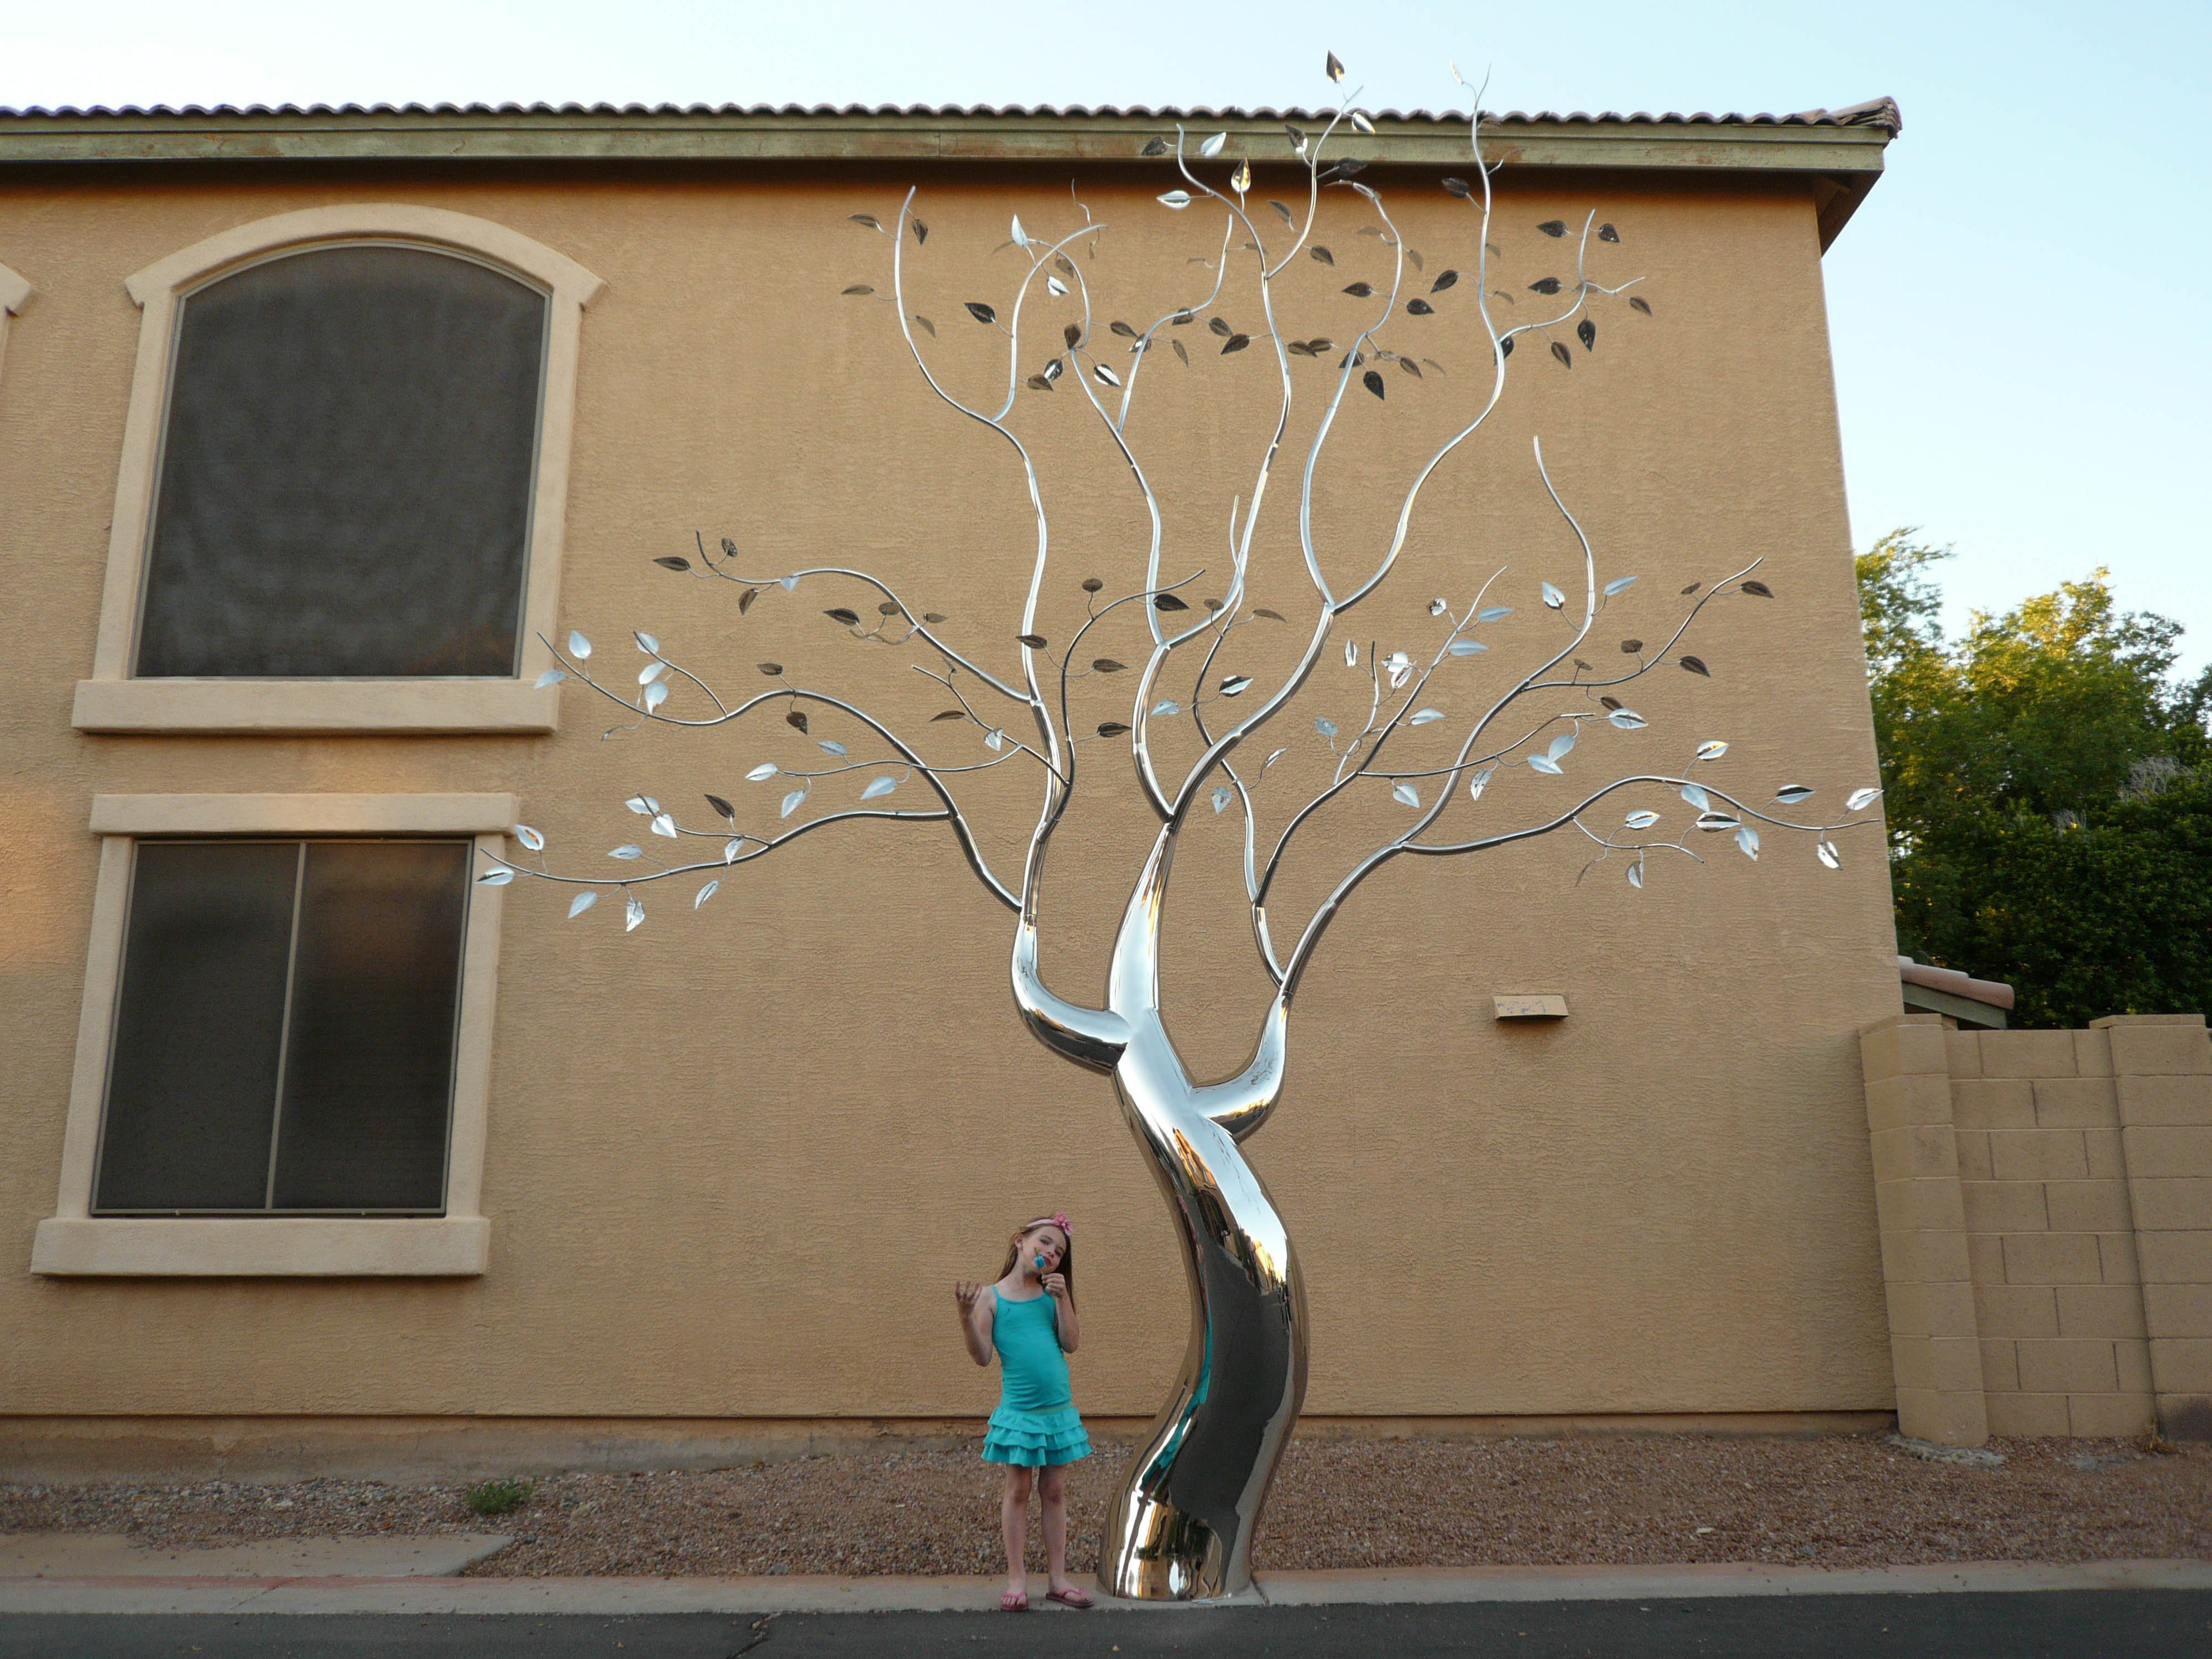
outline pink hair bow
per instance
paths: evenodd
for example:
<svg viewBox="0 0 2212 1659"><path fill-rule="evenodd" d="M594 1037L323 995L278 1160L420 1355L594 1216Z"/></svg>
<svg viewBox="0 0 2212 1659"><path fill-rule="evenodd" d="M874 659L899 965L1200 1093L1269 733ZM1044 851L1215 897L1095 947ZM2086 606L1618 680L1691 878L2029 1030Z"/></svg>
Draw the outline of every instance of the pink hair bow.
<svg viewBox="0 0 2212 1659"><path fill-rule="evenodd" d="M1056 1212L1051 1218L1051 1222L1072 1239L1073 1228L1071 1224L1064 1212Z"/></svg>

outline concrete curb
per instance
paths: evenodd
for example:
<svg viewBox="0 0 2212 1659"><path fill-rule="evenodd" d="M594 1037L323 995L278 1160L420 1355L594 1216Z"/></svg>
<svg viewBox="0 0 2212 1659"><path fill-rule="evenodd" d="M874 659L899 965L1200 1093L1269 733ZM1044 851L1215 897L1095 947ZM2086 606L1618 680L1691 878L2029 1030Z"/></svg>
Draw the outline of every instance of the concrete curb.
<svg viewBox="0 0 2212 1659"><path fill-rule="evenodd" d="M802 1576L665 1578L188 1577L137 1576L0 1577L0 1613L342 1613L596 1615L964 1612L995 1611L1000 1581L983 1577L850 1577ZM1236 1604L1286 1607L1465 1602L1638 1600L1760 1596L2144 1589L2212 1590L2212 1560L2122 1560L2077 1564L1962 1563L1839 1570L1752 1565L1353 1570L1261 1575L1258 1592ZM1100 1600L1100 1610L1172 1613L1178 1605Z"/></svg>

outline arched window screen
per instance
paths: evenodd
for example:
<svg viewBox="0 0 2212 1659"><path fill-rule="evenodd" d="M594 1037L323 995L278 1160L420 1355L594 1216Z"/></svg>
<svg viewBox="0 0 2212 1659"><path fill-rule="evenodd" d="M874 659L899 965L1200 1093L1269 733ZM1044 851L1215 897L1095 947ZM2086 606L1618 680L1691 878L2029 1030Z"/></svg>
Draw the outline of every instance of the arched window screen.
<svg viewBox="0 0 2212 1659"><path fill-rule="evenodd" d="M367 245L322 247L258 264L190 294L179 310L135 672L141 677L343 678L506 677L515 674L549 307L541 291L471 260L414 246Z"/></svg>

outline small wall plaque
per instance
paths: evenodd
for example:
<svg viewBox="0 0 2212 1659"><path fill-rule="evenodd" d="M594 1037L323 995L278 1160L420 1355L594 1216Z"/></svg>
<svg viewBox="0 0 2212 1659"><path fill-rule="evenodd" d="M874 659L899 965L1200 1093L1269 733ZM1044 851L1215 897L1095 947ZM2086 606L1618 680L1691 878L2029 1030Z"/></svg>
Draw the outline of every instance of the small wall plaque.
<svg viewBox="0 0 2212 1659"><path fill-rule="evenodd" d="M1499 1020L1546 1020L1565 1018L1569 1012L1565 995L1519 994L1494 995L1495 1018Z"/></svg>

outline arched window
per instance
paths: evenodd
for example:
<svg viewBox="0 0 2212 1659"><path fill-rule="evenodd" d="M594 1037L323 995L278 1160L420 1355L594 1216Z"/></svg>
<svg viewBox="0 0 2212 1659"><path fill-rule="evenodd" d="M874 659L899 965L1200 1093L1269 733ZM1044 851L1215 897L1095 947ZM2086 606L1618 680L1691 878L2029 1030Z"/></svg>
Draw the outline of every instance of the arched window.
<svg viewBox="0 0 2212 1659"><path fill-rule="evenodd" d="M550 730L556 693L534 690L556 599L580 314L599 283L570 260L496 225L434 209L369 207L313 210L246 225L141 271L127 286L145 309L94 677L79 686L76 724L94 730Z"/></svg>

